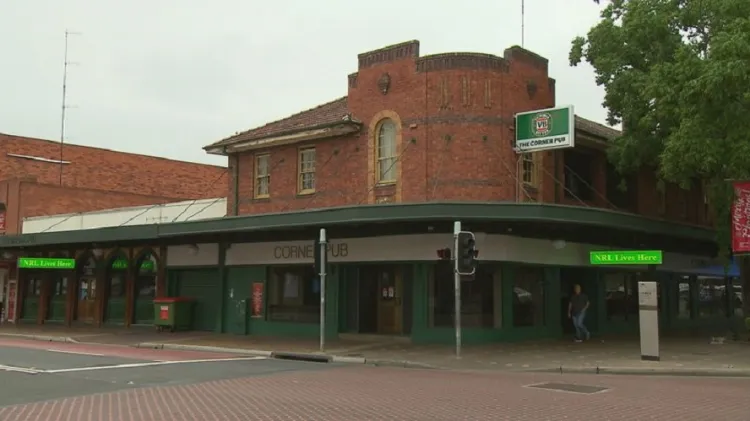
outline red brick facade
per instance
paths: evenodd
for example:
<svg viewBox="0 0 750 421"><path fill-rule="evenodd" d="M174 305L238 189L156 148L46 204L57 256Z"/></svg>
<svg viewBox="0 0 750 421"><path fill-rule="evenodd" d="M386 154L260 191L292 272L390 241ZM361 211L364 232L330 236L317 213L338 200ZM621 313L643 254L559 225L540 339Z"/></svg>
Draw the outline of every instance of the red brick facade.
<svg viewBox="0 0 750 421"><path fill-rule="evenodd" d="M701 224L707 219L703 211L689 211L687 216L678 218L674 200L679 194L669 186L665 213L658 206L659 198L652 172L644 171L630 190L631 197L623 207L612 205L607 193L606 141L618 135L617 130L577 117L577 149L591 152L593 197L585 201L566 198L564 150L535 153L539 181L534 188L519 190L518 159L512 148L515 113L555 106L555 80L549 77L547 60L519 47L506 49L503 57L474 53L451 53L420 57L417 40L358 55L358 72L349 75L347 96L276 122L236 135L206 147L208 152L229 155L231 177L228 213L249 214L373 203L444 201L535 201L628 210L655 217L668 217ZM380 185L375 183L376 140L378 124L386 118L396 123L397 162L395 183ZM313 194L300 194L298 186L299 148L310 146L316 149L316 186ZM268 197L257 198L254 162L258 154L269 154L270 188ZM688 193L690 202L679 208L703 209L700 191ZM336 124L339 135L330 134ZM358 123L355 131L345 128Z"/></svg>
<svg viewBox="0 0 750 421"><path fill-rule="evenodd" d="M0 202L6 206L5 234L20 233L22 218L26 217L90 211L122 207L164 203L183 200L225 197L228 176L226 168L75 145L65 145L63 151L62 186L60 182L60 143L50 141L0 134Z"/></svg>

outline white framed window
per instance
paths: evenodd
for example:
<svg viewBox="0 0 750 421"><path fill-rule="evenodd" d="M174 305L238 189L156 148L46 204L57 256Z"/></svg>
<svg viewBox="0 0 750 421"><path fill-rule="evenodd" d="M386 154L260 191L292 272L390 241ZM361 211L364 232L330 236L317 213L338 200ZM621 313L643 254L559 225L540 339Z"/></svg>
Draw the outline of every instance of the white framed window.
<svg viewBox="0 0 750 421"><path fill-rule="evenodd" d="M316 186L316 149L313 147L306 147L299 150L298 164L298 192L301 194L307 194L315 192Z"/></svg>
<svg viewBox="0 0 750 421"><path fill-rule="evenodd" d="M376 179L377 183L382 184L395 183L397 180L397 171L396 164L397 162L396 139L397 126L391 119L384 119L378 126L377 132L376 153L377 160L376 165Z"/></svg>
<svg viewBox="0 0 750 421"><path fill-rule="evenodd" d="M267 198L270 194L270 154L261 154L255 156L255 198Z"/></svg>

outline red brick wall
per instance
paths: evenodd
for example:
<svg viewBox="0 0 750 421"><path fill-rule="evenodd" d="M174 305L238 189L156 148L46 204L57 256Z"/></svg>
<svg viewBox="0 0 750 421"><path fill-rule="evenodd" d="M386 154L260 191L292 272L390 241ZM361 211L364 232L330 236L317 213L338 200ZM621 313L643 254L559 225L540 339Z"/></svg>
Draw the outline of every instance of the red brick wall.
<svg viewBox="0 0 750 421"><path fill-rule="evenodd" d="M437 200L502 201L515 199L515 158L511 147L513 114L517 112L554 105L554 81L547 76L547 60L517 48L507 49L503 58L481 54L447 54L419 57L419 43L411 42L359 55L359 71L349 76L348 108L355 118L365 125L358 135L317 142L317 192L311 196L298 197L296 193L297 155L298 145L271 148L271 195L269 199L253 200L253 153L244 153L239 158L239 214L306 209L387 201L398 202L419 202ZM385 116L401 122L399 151L401 155L398 171L400 179L396 186L381 188L373 186L373 144L375 125ZM391 77L387 94L381 92L378 81L386 72ZM537 87L532 95L527 89L531 82Z"/></svg>
<svg viewBox="0 0 750 421"><path fill-rule="evenodd" d="M7 200L8 205L5 234L9 235L21 232L23 218L30 217L82 212L134 206L166 203L176 201L176 199L117 192L110 192L99 190L62 187L58 185L48 185L15 179L0 182L0 201Z"/></svg>
<svg viewBox="0 0 750 421"><path fill-rule="evenodd" d="M355 119L364 123L361 132L354 135L304 144L273 147L269 149L244 153L231 160L237 164L239 215L385 202L463 201L515 201L517 190L517 156L512 149L514 113L555 106L555 81L548 76L546 60L518 47L507 49L502 57L479 54L454 53L420 57L418 42L409 42L359 55L359 70L348 77L348 108ZM563 151L538 152L540 185L531 195L534 201L613 209L607 198L606 155L600 146L593 154L593 186L596 192L585 204L565 196ZM398 165L399 182L394 186L380 187L374 185L374 137L377 123L387 117L401 123L398 138L400 157ZM652 172L645 171L638 178L638 212L645 215L694 223L705 223L700 191L689 193L689 211L686 217L676 217L673 186L668 187L669 202L666 215L658 215L658 197ZM305 196L297 196L298 148L315 144L317 153L316 194ZM254 156L258 153L271 153L271 179L270 198L253 200L254 178ZM229 214L234 210L234 183L230 179ZM378 82L387 73L391 78L385 95Z"/></svg>
<svg viewBox="0 0 750 421"><path fill-rule="evenodd" d="M63 150L63 160L71 163L63 166L63 185L67 187L124 192L142 195L180 199L190 199L224 197L227 193L225 180L227 176L225 168L143 155L126 153L103 149L67 144ZM60 164L7 156L7 154L32 156L55 160L60 160L60 146L58 142L0 134L0 180L15 178L31 177L43 184L59 184Z"/></svg>

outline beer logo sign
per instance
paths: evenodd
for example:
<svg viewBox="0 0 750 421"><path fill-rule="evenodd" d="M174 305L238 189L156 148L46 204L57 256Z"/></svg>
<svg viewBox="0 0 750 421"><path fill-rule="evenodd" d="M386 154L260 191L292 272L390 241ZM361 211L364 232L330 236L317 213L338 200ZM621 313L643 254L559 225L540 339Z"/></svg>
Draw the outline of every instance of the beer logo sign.
<svg viewBox="0 0 750 421"><path fill-rule="evenodd" d="M551 131L552 127L552 116L548 113L540 113L535 116L532 120L531 125L532 125L531 130L534 136L540 137L548 135Z"/></svg>

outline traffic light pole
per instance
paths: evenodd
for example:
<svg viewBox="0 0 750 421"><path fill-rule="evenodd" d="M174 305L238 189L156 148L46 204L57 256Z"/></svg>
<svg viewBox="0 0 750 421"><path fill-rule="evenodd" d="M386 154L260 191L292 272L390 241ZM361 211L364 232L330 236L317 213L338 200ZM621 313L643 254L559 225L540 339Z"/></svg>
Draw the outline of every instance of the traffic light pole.
<svg viewBox="0 0 750 421"><path fill-rule="evenodd" d="M459 234L461 231L461 221L454 221L454 251L453 255L454 267L454 275L455 317L455 322L456 358L461 358L462 333L461 330L461 282L459 270L459 260L460 256L458 256L459 244Z"/></svg>
<svg viewBox="0 0 750 421"><path fill-rule="evenodd" d="M320 246L320 271L319 275L320 283L320 351L323 352L325 348L325 328L326 322L325 313L326 307L325 303L326 289L326 276L327 254L327 250L326 229L320 229L320 234L319 238Z"/></svg>

